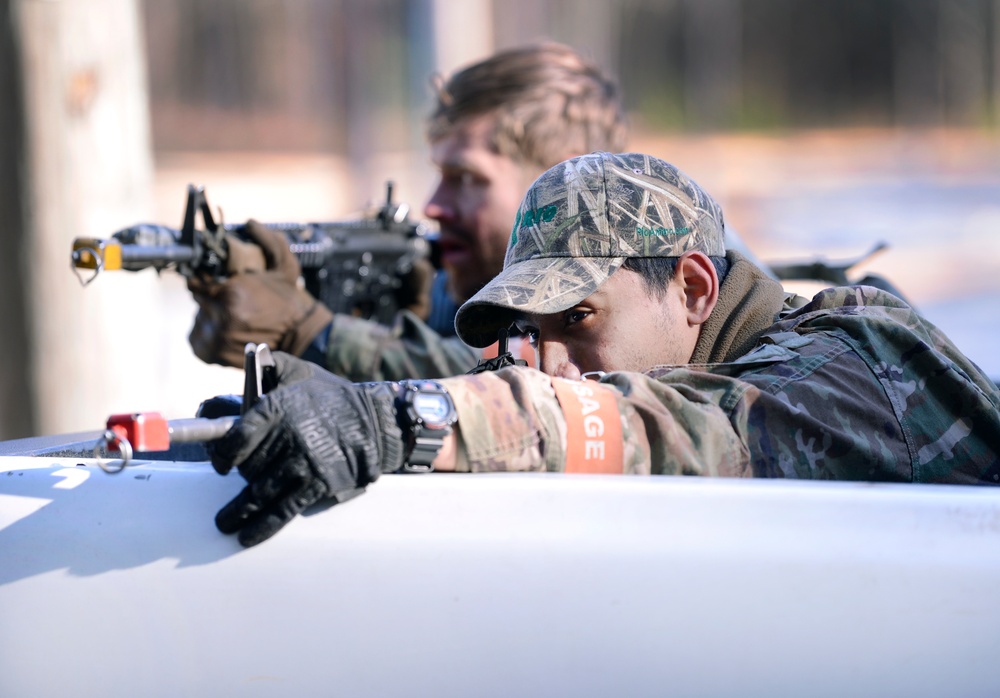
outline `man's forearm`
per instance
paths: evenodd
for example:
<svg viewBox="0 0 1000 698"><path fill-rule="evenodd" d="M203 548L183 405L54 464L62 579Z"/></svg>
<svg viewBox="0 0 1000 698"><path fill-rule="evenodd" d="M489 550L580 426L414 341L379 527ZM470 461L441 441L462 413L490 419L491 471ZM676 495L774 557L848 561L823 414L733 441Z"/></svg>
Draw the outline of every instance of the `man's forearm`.
<svg viewBox="0 0 1000 698"><path fill-rule="evenodd" d="M610 374L604 381L562 381L528 368L511 368L441 381L451 395L458 414L454 457L443 463L442 470L452 462L459 471L529 471L534 470L644 474L744 475L749 473L747 448L718 402L742 388L739 381L706 375L705 391L683 391L639 373Z"/></svg>

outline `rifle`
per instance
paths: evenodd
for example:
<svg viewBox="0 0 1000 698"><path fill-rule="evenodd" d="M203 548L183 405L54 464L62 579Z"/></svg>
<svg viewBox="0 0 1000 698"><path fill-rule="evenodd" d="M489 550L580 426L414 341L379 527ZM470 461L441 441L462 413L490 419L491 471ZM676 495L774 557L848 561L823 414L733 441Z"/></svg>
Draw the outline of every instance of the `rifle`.
<svg viewBox="0 0 1000 698"><path fill-rule="evenodd" d="M870 274L854 279L849 278L848 274L852 269L888 248L888 244L880 241L867 253L854 258L835 262L829 262L821 258L810 261L798 262L768 263L768 267L779 281L813 281L836 286L859 285L866 285L875 287L888 292L909 303L905 296L892 282L880 275Z"/></svg>
<svg viewBox="0 0 1000 698"><path fill-rule="evenodd" d="M431 261L434 241L426 225L409 221L407 204L393 204L393 183L388 181L385 204L373 215L355 220L320 223L269 223L264 225L284 233L301 266L306 289L335 313L344 313L389 324L401 306L396 292L403 286L403 279L420 259ZM180 230L158 225L142 224L114 233L110 239L78 238L73 241L71 265L85 287L104 270L112 270L173 269L185 276L202 275L221 280L230 273L232 257L238 253L239 271L262 271L265 267L263 254L259 247L246 240L242 225L227 225L216 219L207 202L204 187L189 184L183 224ZM78 269L93 270L93 276L84 279ZM200 212L203 224L199 228L195 220Z"/></svg>

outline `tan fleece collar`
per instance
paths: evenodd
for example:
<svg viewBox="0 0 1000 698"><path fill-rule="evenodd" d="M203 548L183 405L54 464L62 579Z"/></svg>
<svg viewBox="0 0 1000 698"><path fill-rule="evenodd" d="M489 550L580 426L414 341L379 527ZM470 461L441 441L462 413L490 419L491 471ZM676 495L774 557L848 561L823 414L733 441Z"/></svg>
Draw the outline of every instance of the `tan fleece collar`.
<svg viewBox="0 0 1000 698"><path fill-rule="evenodd" d="M768 276L745 257L736 251L728 251L727 256L731 267L721 286L717 303L709 318L703 325L690 364L718 363L735 360L752 349L763 332L774 323L783 306L785 293L780 284Z"/></svg>

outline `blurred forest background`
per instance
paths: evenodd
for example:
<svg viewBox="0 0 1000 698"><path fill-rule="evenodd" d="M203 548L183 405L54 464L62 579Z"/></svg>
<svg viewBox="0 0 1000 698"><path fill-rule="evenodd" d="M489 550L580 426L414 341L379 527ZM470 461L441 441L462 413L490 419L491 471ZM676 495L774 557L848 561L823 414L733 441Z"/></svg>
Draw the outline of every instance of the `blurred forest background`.
<svg viewBox="0 0 1000 698"><path fill-rule="evenodd" d="M547 38L571 44L620 79L632 120L632 147L673 161L714 195L755 253L769 261L860 257L882 240L890 247L856 269L886 275L994 378L1000 373L1000 74L1000 0L185 0L1 0L0 127L8 137L0 147L0 245L8 261L0 303L10 359L0 373L0 438L99 429L111 412L158 410L170 418L191 416L202 398L243 389L240 371L199 364L186 343L195 308L177 275L104 274L84 289L69 268L70 246L76 236L103 237L141 220L179 226L187 182L201 184L227 220L333 220L350 216L382 196L387 179L417 213L435 182L423 137L423 121L430 107L429 78L513 45Z"/></svg>
<svg viewBox="0 0 1000 698"><path fill-rule="evenodd" d="M1000 25L1000 4L989 0L547 0L443 3L426 0L372 0L365 2L318 0L146 0L143 5L148 52L154 143L157 150L256 149L349 152L361 136L377 131L384 150L421 146L420 117L429 106L428 76L496 49L543 37L569 42L619 77L629 108L643 128L659 131L771 130L793 128L877 126L985 126L995 124L1000 93L1000 50L993 38ZM460 47L449 55L449 42L470 40L480 45Z"/></svg>

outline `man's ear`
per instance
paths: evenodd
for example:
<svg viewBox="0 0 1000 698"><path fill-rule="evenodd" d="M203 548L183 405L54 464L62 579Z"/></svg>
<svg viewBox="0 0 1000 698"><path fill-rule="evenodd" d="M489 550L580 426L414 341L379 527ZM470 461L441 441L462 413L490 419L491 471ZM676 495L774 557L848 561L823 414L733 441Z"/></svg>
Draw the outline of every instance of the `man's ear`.
<svg viewBox="0 0 1000 698"><path fill-rule="evenodd" d="M720 285L717 273L711 259L700 251L690 251L679 256L674 277L680 284L685 296L685 307L689 325L700 326L706 322L717 303Z"/></svg>

